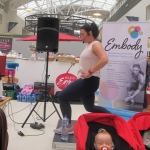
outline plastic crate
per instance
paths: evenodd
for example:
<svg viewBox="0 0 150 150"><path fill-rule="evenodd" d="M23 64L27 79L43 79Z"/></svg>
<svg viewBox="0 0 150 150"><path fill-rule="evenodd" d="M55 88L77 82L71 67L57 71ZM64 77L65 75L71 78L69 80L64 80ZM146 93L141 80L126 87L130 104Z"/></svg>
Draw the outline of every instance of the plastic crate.
<svg viewBox="0 0 150 150"><path fill-rule="evenodd" d="M121 117L127 121L131 118L133 117L131 116L133 116L138 113L138 112L126 110L119 110L119 109L104 107L112 113L117 115Z"/></svg>
<svg viewBox="0 0 150 150"><path fill-rule="evenodd" d="M13 84L14 83L18 83L18 78L13 78L12 80L12 77L9 78L5 76L6 77L2 77L4 78L2 79L4 83L8 83Z"/></svg>
<svg viewBox="0 0 150 150"><path fill-rule="evenodd" d="M16 71L15 69L10 69L12 70L6 69L5 70L5 76L10 76L8 75L13 76L14 76Z"/></svg>
<svg viewBox="0 0 150 150"><path fill-rule="evenodd" d="M7 90L9 91L6 91L7 97L11 97L12 100L14 100L14 97L15 91L11 90Z"/></svg>
<svg viewBox="0 0 150 150"><path fill-rule="evenodd" d="M15 62L6 62L6 68L11 69L15 69L20 66L19 65L19 64Z"/></svg>

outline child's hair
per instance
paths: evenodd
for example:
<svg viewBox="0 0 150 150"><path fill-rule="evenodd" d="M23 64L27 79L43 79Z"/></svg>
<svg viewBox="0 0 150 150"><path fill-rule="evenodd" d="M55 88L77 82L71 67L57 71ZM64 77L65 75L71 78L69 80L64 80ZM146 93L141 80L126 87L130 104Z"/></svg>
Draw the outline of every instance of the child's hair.
<svg viewBox="0 0 150 150"><path fill-rule="evenodd" d="M107 132L105 129L101 128L98 130L98 133L103 132Z"/></svg>

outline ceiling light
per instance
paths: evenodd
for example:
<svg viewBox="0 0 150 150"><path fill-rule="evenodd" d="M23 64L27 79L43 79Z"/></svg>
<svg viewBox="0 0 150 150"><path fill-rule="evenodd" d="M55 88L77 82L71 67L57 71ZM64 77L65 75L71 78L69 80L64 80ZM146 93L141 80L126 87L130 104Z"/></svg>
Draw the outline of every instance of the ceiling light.
<svg viewBox="0 0 150 150"><path fill-rule="evenodd" d="M103 14L97 13L92 14L97 17L101 16Z"/></svg>
<svg viewBox="0 0 150 150"><path fill-rule="evenodd" d="M33 10L29 8L24 9L28 12L32 12Z"/></svg>

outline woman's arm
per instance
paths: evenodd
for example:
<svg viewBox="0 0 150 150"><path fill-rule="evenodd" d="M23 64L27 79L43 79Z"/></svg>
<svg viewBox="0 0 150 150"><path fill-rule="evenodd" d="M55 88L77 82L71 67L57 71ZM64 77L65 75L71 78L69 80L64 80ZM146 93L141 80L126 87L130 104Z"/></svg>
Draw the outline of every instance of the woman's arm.
<svg viewBox="0 0 150 150"><path fill-rule="evenodd" d="M99 42L95 42L92 47L92 50L93 54L99 58L99 60L97 64L91 68L90 69L88 72L84 73L82 73L81 78L84 79L90 76L91 76L92 72L93 74L94 72L99 70L105 66L108 62L108 58L105 52L105 51Z"/></svg>
<svg viewBox="0 0 150 150"><path fill-rule="evenodd" d="M99 60L97 64L90 69L91 72L94 72L99 70L105 66L108 62L108 57L105 51L100 43L97 42L93 44L92 49L93 54L99 58Z"/></svg>

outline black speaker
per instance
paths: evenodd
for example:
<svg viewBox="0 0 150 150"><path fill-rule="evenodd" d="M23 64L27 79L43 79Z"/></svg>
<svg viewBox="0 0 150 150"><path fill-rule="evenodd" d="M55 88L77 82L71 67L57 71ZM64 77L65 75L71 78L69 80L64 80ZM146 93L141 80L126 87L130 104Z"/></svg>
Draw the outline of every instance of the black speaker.
<svg viewBox="0 0 150 150"><path fill-rule="evenodd" d="M59 20L58 18L46 17L39 17L38 19L37 34L37 38L36 47L37 51L50 52L58 53L56 52L58 52L59 38Z"/></svg>

